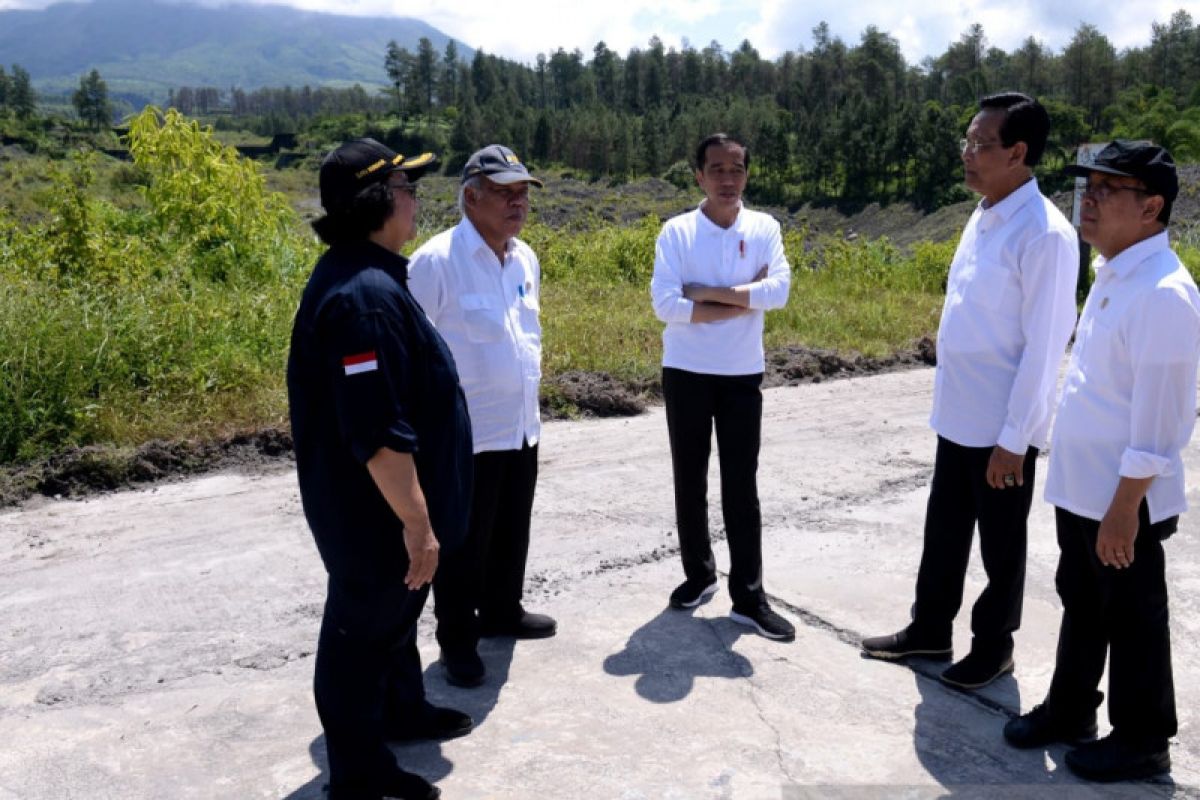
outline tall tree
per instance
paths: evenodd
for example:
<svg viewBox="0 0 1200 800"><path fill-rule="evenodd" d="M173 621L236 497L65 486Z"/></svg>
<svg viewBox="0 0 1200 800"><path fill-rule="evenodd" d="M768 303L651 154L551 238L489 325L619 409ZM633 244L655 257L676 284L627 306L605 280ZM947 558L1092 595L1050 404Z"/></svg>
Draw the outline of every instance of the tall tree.
<svg viewBox="0 0 1200 800"><path fill-rule="evenodd" d="M973 105L979 98L988 93L989 87L984 67L987 44L982 26L976 22L935 62L943 74L943 102L960 105Z"/></svg>
<svg viewBox="0 0 1200 800"><path fill-rule="evenodd" d="M593 58L590 66L595 78L597 96L600 102L610 108L616 108L618 95L617 74L617 55L601 40L593 49Z"/></svg>
<svg viewBox="0 0 1200 800"><path fill-rule="evenodd" d="M402 120L406 109L405 96L410 87L413 60L411 53L392 40L388 42L385 59L385 70L392 87L396 105L396 113Z"/></svg>
<svg viewBox="0 0 1200 800"><path fill-rule="evenodd" d="M93 130L98 131L111 124L112 110L109 102L107 86L97 70L93 69L88 75L81 77L79 87L72 96L72 101L81 121L90 126Z"/></svg>
<svg viewBox="0 0 1200 800"><path fill-rule="evenodd" d="M1095 26L1086 23L1080 25L1062 55L1066 94L1069 103L1085 109L1089 124L1094 128L1099 127L1103 110L1113 100L1116 57L1116 52L1112 44Z"/></svg>
<svg viewBox="0 0 1200 800"><path fill-rule="evenodd" d="M442 58L437 91L438 106L443 109L453 106L458 107L460 101L458 80L459 72L459 63L458 50L455 41L451 39L447 43Z"/></svg>
<svg viewBox="0 0 1200 800"><path fill-rule="evenodd" d="M436 76L437 58L431 41L426 37L420 37L418 44L418 48L413 65L413 79L416 101L415 108L418 112L428 114L433 110Z"/></svg>
<svg viewBox="0 0 1200 800"><path fill-rule="evenodd" d="M1053 76L1054 56L1041 42L1031 35L1011 54L1009 63L1016 82L1015 88L1040 98L1048 93Z"/></svg>
<svg viewBox="0 0 1200 800"><path fill-rule="evenodd" d="M24 68L17 64L13 64L8 85L7 105L18 119L28 119L33 115L36 109L36 96L32 88L30 75Z"/></svg>

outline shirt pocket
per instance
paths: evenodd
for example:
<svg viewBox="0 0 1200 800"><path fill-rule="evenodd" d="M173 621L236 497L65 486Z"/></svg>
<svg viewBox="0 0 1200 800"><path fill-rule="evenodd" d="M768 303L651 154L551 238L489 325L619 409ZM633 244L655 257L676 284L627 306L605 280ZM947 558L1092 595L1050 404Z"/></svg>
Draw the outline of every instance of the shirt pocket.
<svg viewBox="0 0 1200 800"><path fill-rule="evenodd" d="M498 341L503 337L505 330L505 318L504 311L492 296L479 294L462 294L459 300L465 330L468 340L474 343L489 343Z"/></svg>

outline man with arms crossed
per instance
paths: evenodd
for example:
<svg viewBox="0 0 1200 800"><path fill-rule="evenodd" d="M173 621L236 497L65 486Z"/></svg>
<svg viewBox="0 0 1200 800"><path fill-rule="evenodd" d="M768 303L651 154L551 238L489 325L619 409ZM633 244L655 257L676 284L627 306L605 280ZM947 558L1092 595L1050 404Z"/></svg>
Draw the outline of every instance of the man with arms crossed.
<svg viewBox="0 0 1200 800"><path fill-rule="evenodd" d="M541 329L539 320L540 268L536 255L518 236L528 215L530 185L542 186L509 148L493 144L473 154L464 167L458 202L463 218L457 226L435 236L415 252L409 269L410 289L452 350L470 411L474 441L474 479L468 539L460 554L445 559L434 581L435 612L447 681L464 688L482 684L486 669L476 650L480 635L528 639L554 636L557 623L550 617L525 611L521 604L536 480L540 423Z"/></svg>
<svg viewBox="0 0 1200 800"><path fill-rule="evenodd" d="M1113 727L1110 735L1067 752L1067 767L1085 778L1106 781L1147 777L1170 769L1168 741L1177 731L1162 541L1176 530L1179 514L1186 510L1186 487L1181 452L1191 437L1196 417L1197 363L1200 358L1200 296L1190 275L1170 248L1166 228L1179 185L1171 156L1160 147L1116 141L1100 152L1092 166L1069 167L1068 172L1088 178L1080 215L1082 238L1097 249L1096 278L1081 317L1055 425L1045 496L1055 506L1060 558L1055 582L1064 607L1053 680L1044 702L1004 727L1006 739L1019 748L1041 747L1056 741L1077 742L1096 737L1096 709L1103 696L1097 689L1109 655L1109 717Z"/></svg>
<svg viewBox="0 0 1200 800"><path fill-rule="evenodd" d="M745 145L725 134L714 134L701 141L696 152L696 179L706 197L697 209L668 220L658 237L651 289L654 312L666 325L663 336L663 386L674 477L676 516L685 581L672 592L669 603L676 608L693 608L711 597L719 587L709 538L707 508L707 473L714 424L720 464L722 509L731 558L729 588L733 603L731 618L771 639L793 641L795 627L768 606L762 577L761 519L756 480L761 432L764 310L783 307L788 299L791 272L783 250L779 225L771 216L742 207L750 156Z"/></svg>
<svg viewBox="0 0 1200 800"><path fill-rule="evenodd" d="M972 611L972 644L968 655L942 672L942 681L958 688L978 688L1013 669L1013 635L1020 623L1024 588L1028 513L1031 506L1037 451L1045 445L1050 424L1057 370L1074 323L1078 249L1074 228L1040 191L1032 170L1042 156L1049 128L1048 114L1038 102L1024 95L1011 93L984 97L961 145L966 185L983 197L965 228L950 269L938 337L933 407L930 422L938 437L911 623L898 633L862 640L865 655L888 660L916 656L947 660L952 656L952 622L960 609L974 529L978 523L982 559L988 582Z"/></svg>

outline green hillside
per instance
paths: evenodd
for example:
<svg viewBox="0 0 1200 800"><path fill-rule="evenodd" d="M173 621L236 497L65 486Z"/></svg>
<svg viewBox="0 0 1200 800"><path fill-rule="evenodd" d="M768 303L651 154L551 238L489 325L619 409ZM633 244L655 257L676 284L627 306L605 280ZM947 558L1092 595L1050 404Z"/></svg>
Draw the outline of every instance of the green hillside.
<svg viewBox="0 0 1200 800"><path fill-rule="evenodd" d="M60 3L39 11L0 11L0 61L20 64L31 73L36 90L45 94L66 93L78 87L79 77L95 67L103 75L112 94L136 105L164 102L169 88L183 85L252 88L271 86L381 86L387 83L382 63L389 40L415 52L419 38L427 36L440 53L450 38L424 22L410 18L368 18L304 12L282 6L233 5L214 8L152 0L95 0L81 3ZM459 42L459 56L469 59L474 52Z"/></svg>

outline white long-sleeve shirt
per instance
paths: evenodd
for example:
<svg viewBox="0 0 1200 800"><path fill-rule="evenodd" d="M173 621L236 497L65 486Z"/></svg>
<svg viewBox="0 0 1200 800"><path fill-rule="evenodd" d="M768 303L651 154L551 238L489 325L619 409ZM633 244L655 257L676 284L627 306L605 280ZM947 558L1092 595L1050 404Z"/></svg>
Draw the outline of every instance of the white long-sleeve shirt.
<svg viewBox="0 0 1200 800"><path fill-rule="evenodd" d="M1043 449L1048 436L1058 368L1075 321L1075 295L1079 263L1077 237L1071 225L1031 179L1001 201L989 206L981 202L968 221L951 265L937 342L937 365L930 425L941 437L970 448L1000 446L1013 453L1025 453L1030 444Z"/></svg>
<svg viewBox="0 0 1200 800"><path fill-rule="evenodd" d="M1133 245L1108 261L1101 257L1095 261L1096 278L1081 316L1055 424L1045 492L1045 500L1080 516L1101 521L1109 506L1121 477L1153 478L1146 497L1152 524L1187 510L1185 478L1181 452L1191 437L1196 417L1197 366L1200 355L1200 295L1193 280L1169 246L1166 231Z"/></svg>
<svg viewBox="0 0 1200 800"><path fill-rule="evenodd" d="M765 364L762 340L765 310L779 308L786 304L790 287L790 268L783 250L780 226L770 215L743 208L730 228L717 226L699 208L668 220L659 234L650 291L654 312L666 325L663 335L663 366L700 373L723 375L746 375L764 372ZM691 323L694 302L683 297L683 286L690 283L727 287L750 284L764 265L768 269L766 277L750 286L749 298L750 313L722 321L703 323Z"/></svg>
<svg viewBox="0 0 1200 800"><path fill-rule="evenodd" d="M540 436L539 388L541 373L541 328L539 319L540 265L534 252L516 237L509 240L502 264L469 220L464 218L458 225L431 238L414 253L409 264L409 289L451 349L467 401L476 452L520 449L524 441L536 445Z"/></svg>

